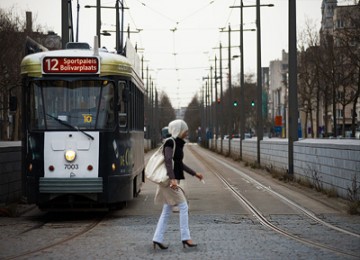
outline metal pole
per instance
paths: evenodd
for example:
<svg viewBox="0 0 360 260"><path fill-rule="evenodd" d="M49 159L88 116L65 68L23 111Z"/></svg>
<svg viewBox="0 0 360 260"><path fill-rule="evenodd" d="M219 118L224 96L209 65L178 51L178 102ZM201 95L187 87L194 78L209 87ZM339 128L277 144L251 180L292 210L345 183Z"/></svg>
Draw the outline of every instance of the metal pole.
<svg viewBox="0 0 360 260"><path fill-rule="evenodd" d="M76 42L80 41L79 40L79 19L80 7L79 0L77 0L77 20L76 35Z"/></svg>
<svg viewBox="0 0 360 260"><path fill-rule="evenodd" d="M155 104L154 89L154 85L152 80L150 76L151 99L151 141L153 149L155 146L154 135L155 125L154 116Z"/></svg>
<svg viewBox="0 0 360 260"><path fill-rule="evenodd" d="M213 98L213 68L214 67L210 66L210 76L209 81L210 81L209 85L210 97L209 103L210 107L210 135L211 133L210 137L214 136L213 135L214 121L214 115Z"/></svg>
<svg viewBox="0 0 360 260"><path fill-rule="evenodd" d="M116 50L119 55L121 53L120 46L121 46L120 43L120 22L119 18L120 20L119 11L119 0L116 0L116 7L115 5L116 13Z"/></svg>
<svg viewBox="0 0 360 260"><path fill-rule="evenodd" d="M298 134L297 130L298 126L298 114L297 91L297 47L296 43L297 39L296 34L296 0L289 0L289 100L288 104L289 108L289 128L288 151L288 174L293 175L294 171L294 167L293 148L294 142L298 140Z"/></svg>
<svg viewBox="0 0 360 260"><path fill-rule="evenodd" d="M220 114L223 115L224 100L223 99L223 88L222 71L222 45L220 42L219 46L220 56ZM222 116L221 119L220 123L221 129L221 154L223 151L223 147L224 129L224 121Z"/></svg>
<svg viewBox="0 0 360 260"><path fill-rule="evenodd" d="M63 0L61 1L62 9L62 48L65 49L66 45L70 40L70 34L69 32L70 30L69 25L70 27L69 20L69 9L68 4L69 6L69 0ZM70 3L71 5L71 2Z"/></svg>
<svg viewBox="0 0 360 260"><path fill-rule="evenodd" d="M256 106L257 116L257 162L260 166L260 142L263 138L263 132L262 111L262 81L261 60L261 32L260 25L261 27L260 14L260 0L256 0L256 14L257 36L257 102Z"/></svg>
<svg viewBox="0 0 360 260"><path fill-rule="evenodd" d="M242 141L244 140L245 136L245 114L244 93L244 51L243 46L244 48L243 37L243 1L241 0L240 17L241 15L240 22L240 73L240 160L242 160Z"/></svg>
<svg viewBox="0 0 360 260"><path fill-rule="evenodd" d="M206 102L205 100L206 112L205 116L206 120L206 147L209 148L209 142L208 138L210 129L210 115L209 110L210 112L209 105L209 76L205 82L205 88Z"/></svg>
<svg viewBox="0 0 360 260"><path fill-rule="evenodd" d="M159 112L158 95L157 89L155 86L155 105L154 122L154 129L153 133L154 137L154 141L155 147L158 143L158 135L160 131L159 128Z"/></svg>
<svg viewBox="0 0 360 260"><path fill-rule="evenodd" d="M146 72L146 100L147 98L146 107L146 132L147 130L146 137L148 139L150 139L150 111L149 113L150 105L150 98L149 81L149 69L147 65Z"/></svg>
<svg viewBox="0 0 360 260"><path fill-rule="evenodd" d="M204 113L205 115L204 110L204 85L202 85L201 92L201 144L203 144L204 138L204 131L205 127L204 120Z"/></svg>
<svg viewBox="0 0 360 260"><path fill-rule="evenodd" d="M96 17L96 33L98 37L98 43L100 48L101 46L101 0L97 0L96 13L97 14Z"/></svg>
<svg viewBox="0 0 360 260"><path fill-rule="evenodd" d="M231 146L232 128L233 130L232 121L232 114L233 116L232 109L232 100L231 102L232 97L231 84L232 84L231 79L232 78L231 71L231 28L229 23L228 30L228 61L229 73L228 77L229 97L229 113L230 111L228 126L229 124L229 134L229 156L231 153Z"/></svg>
<svg viewBox="0 0 360 260"><path fill-rule="evenodd" d="M121 29L120 36L121 34L120 44L120 48L121 52L119 53L123 54L124 38L123 40L124 30L124 8L123 1L121 0L121 13L122 11L121 18Z"/></svg>
<svg viewBox="0 0 360 260"><path fill-rule="evenodd" d="M215 109L215 122L214 120L215 126L215 137L216 135L215 144L215 149L217 152L217 142L219 135L219 113L218 115L219 107L217 106L221 105L218 103L218 99L217 82L217 58L215 54L215 103L214 101Z"/></svg>
<svg viewBox="0 0 360 260"><path fill-rule="evenodd" d="M206 145L206 87L207 86L203 85L202 92L202 109L203 113L202 120L202 144L205 145Z"/></svg>

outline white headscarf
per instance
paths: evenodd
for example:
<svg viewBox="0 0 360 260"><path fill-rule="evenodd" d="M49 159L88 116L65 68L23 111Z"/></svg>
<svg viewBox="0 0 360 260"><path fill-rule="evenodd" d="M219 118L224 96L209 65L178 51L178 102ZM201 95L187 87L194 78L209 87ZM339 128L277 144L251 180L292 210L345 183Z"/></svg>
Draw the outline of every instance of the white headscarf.
<svg viewBox="0 0 360 260"><path fill-rule="evenodd" d="M168 126L169 133L171 134L173 138L177 138L177 137L182 135L184 132L188 130L188 127L185 121L179 119L177 120L171 121Z"/></svg>

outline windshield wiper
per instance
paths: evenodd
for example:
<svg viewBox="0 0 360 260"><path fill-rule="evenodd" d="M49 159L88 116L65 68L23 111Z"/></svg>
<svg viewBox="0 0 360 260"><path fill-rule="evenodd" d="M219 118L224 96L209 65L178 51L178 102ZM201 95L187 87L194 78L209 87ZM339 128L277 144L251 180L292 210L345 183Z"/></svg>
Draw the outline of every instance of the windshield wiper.
<svg viewBox="0 0 360 260"><path fill-rule="evenodd" d="M94 137L80 129L76 126L74 126L58 118L46 113L46 115L55 120L61 124L70 128L78 131L82 133L88 137L92 140L94 140Z"/></svg>

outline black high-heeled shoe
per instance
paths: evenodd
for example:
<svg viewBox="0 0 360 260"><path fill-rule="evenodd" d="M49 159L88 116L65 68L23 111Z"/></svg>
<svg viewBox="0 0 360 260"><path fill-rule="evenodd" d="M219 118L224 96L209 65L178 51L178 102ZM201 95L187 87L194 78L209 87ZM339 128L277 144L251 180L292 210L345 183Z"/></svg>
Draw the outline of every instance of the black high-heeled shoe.
<svg viewBox="0 0 360 260"><path fill-rule="evenodd" d="M168 246L166 246L161 243L153 241L153 246L155 251L156 247L156 245L162 250L168 249Z"/></svg>
<svg viewBox="0 0 360 260"><path fill-rule="evenodd" d="M197 247L197 244L193 244L192 242L190 245L189 240L184 240L182 241L183 247L184 249L186 246L191 247Z"/></svg>

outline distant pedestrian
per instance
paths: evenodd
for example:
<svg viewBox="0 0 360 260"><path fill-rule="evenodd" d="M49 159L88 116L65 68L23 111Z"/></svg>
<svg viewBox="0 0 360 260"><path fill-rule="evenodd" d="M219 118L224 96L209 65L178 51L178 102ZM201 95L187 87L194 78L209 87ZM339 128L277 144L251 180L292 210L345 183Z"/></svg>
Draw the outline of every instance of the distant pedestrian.
<svg viewBox="0 0 360 260"><path fill-rule="evenodd" d="M185 143L184 139L188 136L188 125L182 120L175 120L169 123L169 133L175 141L175 152L173 157L174 142L170 139L165 142L164 147L165 164L167 169L167 173L169 177L169 181L167 185L158 185L155 197L155 202L163 205L162 213L158 221L155 233L153 237L153 242L154 250L157 246L161 249L166 249L169 247L163 244L164 240L164 233L165 233L169 217L172 211L173 206L177 206L179 209L180 227L181 239L183 246L194 247L198 246L191 239L188 221L188 204L183 190L178 185L180 180L184 179L184 171L201 180L203 179L203 175L194 171L183 163L184 154L183 150Z"/></svg>

